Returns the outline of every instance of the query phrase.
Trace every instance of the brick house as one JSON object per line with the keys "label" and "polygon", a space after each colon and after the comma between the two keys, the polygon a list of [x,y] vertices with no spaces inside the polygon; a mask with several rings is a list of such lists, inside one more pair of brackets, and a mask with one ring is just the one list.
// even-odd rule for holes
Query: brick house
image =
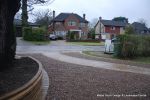
{"label": "brick house", "polygon": [[124,34],[125,28],[125,26],[128,24],[125,22],[116,21],[110,20],[103,20],[100,16],[99,20],[95,26],[95,38],[98,39],[99,39],[99,38],[103,40],[108,39],[110,39],[119,34]]}
{"label": "brick house", "polygon": [[63,37],[64,39],[66,38],[66,34],[69,32],[74,32],[72,33],[76,34],[75,37],[77,39],[85,39],[87,38],[88,30],[88,22],[85,18],[85,14],[83,14],[83,17],[79,16],[78,14],[72,13],[61,13],[57,16],[55,18],[55,11],[53,11],[53,18],[49,26],[49,33],[51,33],[55,34],[60,37]]}

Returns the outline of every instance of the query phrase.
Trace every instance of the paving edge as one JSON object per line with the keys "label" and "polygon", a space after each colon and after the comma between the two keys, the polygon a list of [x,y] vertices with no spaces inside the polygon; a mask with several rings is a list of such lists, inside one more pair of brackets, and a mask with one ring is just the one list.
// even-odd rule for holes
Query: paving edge
{"label": "paving edge", "polygon": [[28,100],[42,100],[43,96],[42,98],[41,88],[43,72],[42,65],[38,60],[30,56],[27,56],[38,63],[39,67],[38,71],[37,72],[33,78],[31,80],[21,87],[15,90],[0,97],[0,100],[21,100],[19,99]]}
{"label": "paving edge", "polygon": [[87,54],[82,51],[79,53],[82,54],[86,56],[98,58],[102,58],[110,60],[112,60],[112,58],[100,57],[88,54]]}

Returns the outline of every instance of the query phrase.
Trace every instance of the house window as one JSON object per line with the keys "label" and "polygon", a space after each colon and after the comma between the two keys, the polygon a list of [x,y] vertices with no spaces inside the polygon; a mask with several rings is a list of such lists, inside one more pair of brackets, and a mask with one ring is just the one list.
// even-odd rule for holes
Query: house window
{"label": "house window", "polygon": [[115,27],[111,27],[111,30],[115,30]]}
{"label": "house window", "polygon": [[68,24],[68,26],[76,26],[76,22],[74,21],[69,21]]}
{"label": "house window", "polygon": [[80,23],[80,27],[85,27],[85,23]]}

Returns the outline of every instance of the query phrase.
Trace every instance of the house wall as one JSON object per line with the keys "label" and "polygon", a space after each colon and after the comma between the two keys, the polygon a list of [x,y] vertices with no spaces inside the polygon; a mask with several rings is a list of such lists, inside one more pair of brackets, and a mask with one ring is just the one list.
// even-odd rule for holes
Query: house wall
{"label": "house wall", "polygon": [[125,32],[125,28],[124,27],[120,27],[120,34],[124,34]]}
{"label": "house wall", "polygon": [[[103,24],[98,22],[95,28],[95,35],[96,33],[95,38],[98,39],[99,39],[100,33],[100,24],[101,26],[101,33],[105,33],[105,28]],[[104,35],[103,37],[105,37]]]}
{"label": "house wall", "polygon": [[63,22],[55,22],[54,25],[54,29],[57,31],[66,31],[66,29]]}
{"label": "house wall", "polygon": [[[99,21],[95,28],[95,34],[100,34],[100,24]],[[101,33],[105,33],[105,28],[103,24],[101,22]]]}
{"label": "house wall", "polygon": [[[68,30],[81,30],[81,37],[82,39],[86,39],[87,38],[88,30],[88,23],[85,23],[85,27],[80,27],[80,21],[73,15],[71,15],[65,20],[64,25],[66,29],[66,30],[70,31]],[[68,23],[71,19],[72,20],[76,22],[76,26],[69,26]]]}
{"label": "house wall", "polygon": [[[75,16],[71,15],[65,20],[64,26],[65,25],[66,30],[74,29],[78,30],[79,28],[78,29],[79,23],[79,21]],[[68,23],[71,19],[72,20],[76,22],[76,26],[69,26]]]}
{"label": "house wall", "polygon": [[100,30],[99,32],[100,28],[99,30],[100,26],[99,21],[95,27],[95,34],[100,34]]}
{"label": "house wall", "polygon": [[86,22],[84,27],[80,27],[80,28],[82,31],[83,32],[88,33],[88,22],[87,24]]}
{"label": "house wall", "polygon": [[111,26],[105,26],[105,32],[108,33],[112,33],[119,34],[120,32],[120,27],[115,27],[114,31]]}

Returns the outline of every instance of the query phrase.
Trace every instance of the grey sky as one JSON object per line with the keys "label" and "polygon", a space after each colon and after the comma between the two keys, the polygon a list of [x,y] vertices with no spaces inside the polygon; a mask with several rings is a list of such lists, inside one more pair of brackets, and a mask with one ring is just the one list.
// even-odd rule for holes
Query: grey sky
{"label": "grey sky", "polygon": [[47,8],[51,10],[55,10],[57,15],[62,12],[65,12],[76,13],[82,16],[84,12],[86,15],[86,19],[90,21],[95,18],[99,18],[100,16],[104,19],[108,19],[108,20],[113,18],[119,16],[127,17],[128,18],[130,23],[136,21],[140,21],[138,20],[142,18],[145,19],[145,20],[149,27],[150,27],[150,0],[55,0],[52,4],[44,6],[36,6],[36,9],[45,9]]}

